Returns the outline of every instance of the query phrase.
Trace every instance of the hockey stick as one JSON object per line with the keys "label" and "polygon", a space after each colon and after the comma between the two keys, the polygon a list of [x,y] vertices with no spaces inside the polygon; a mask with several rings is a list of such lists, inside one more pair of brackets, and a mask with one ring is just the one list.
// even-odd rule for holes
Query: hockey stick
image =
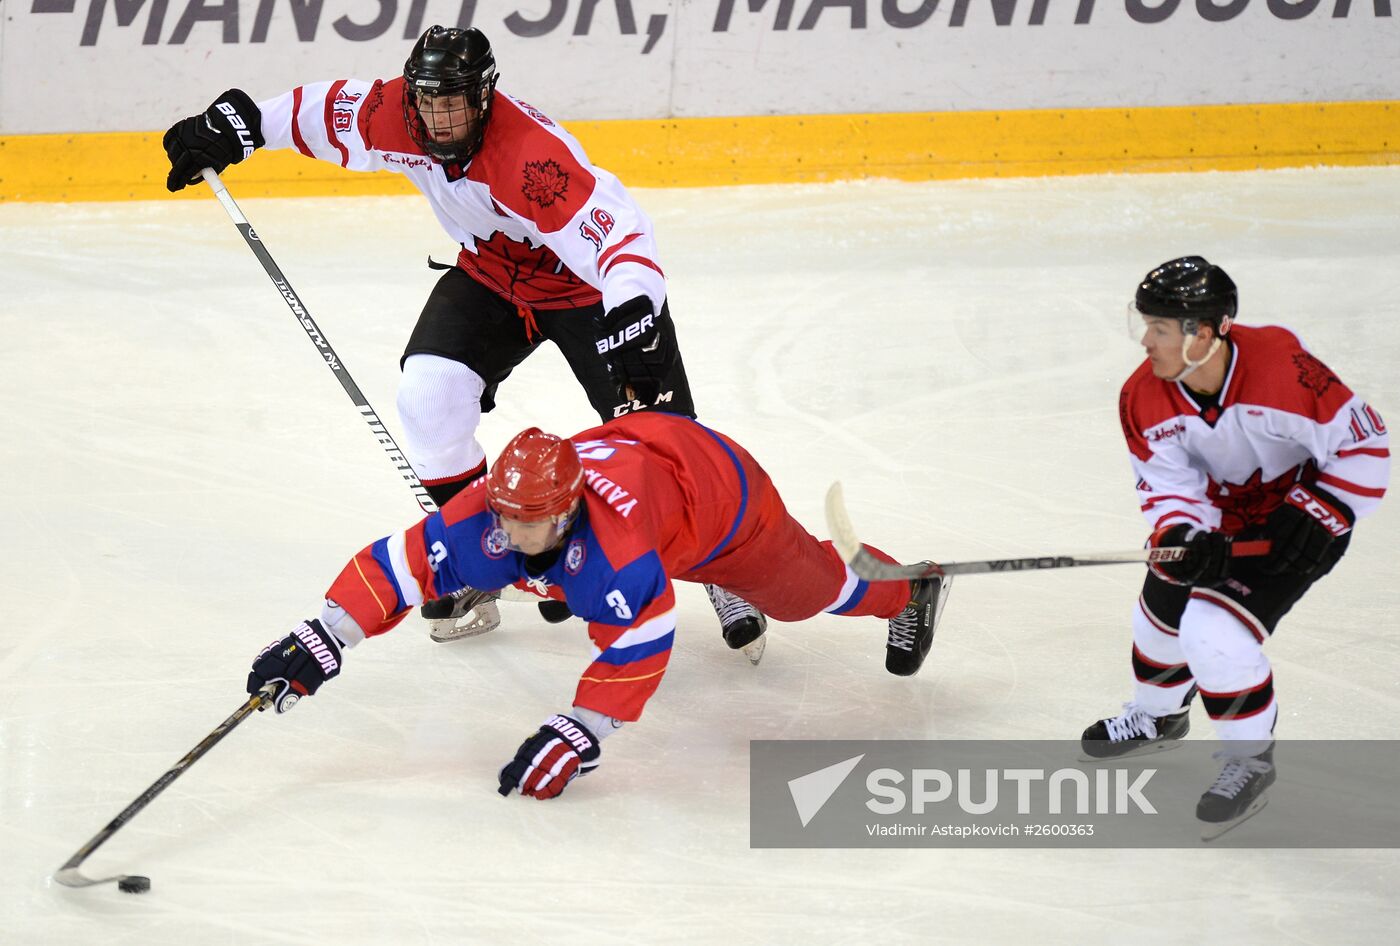
{"label": "hockey stick", "polygon": [[229,193],[217,173],[206,167],[202,175],[283,298],[290,310],[320,353],[390,459],[412,490],[420,507],[427,513],[436,512],[438,508],[396,442],[365,397],[254,230]]}
{"label": "hockey stick", "polygon": [[[1179,561],[1189,552],[1185,547],[1166,547],[1115,552],[999,559],[938,564],[900,565],[881,561],[860,544],[845,508],[841,486],[838,482],[831,485],[826,498],[826,516],[833,544],[856,576],[867,581],[891,581],[966,574],[997,573],[1117,564]],[[1269,540],[1252,540],[1231,544],[1231,557],[1248,557],[1268,554],[1270,546]]]}
{"label": "hockey stick", "polygon": [[[387,429],[365,397],[232,197],[216,172],[206,167],[201,173],[280,293],[295,317],[318,350],[392,462],[412,491],[421,509],[430,514],[438,511],[438,507]],[[461,624],[450,618],[431,619],[433,640],[443,642],[480,635],[496,629],[502,623],[494,599],[486,599],[470,611],[474,616],[471,621]]]}
{"label": "hockey stick", "polygon": [[93,879],[82,874],[80,868],[85,859],[128,822],[176,779],[253,712],[269,705],[276,692],[276,686],[270,683],[253,695],[229,717],[225,720],[63,864],[53,877],[57,882],[69,887],[86,887],[115,881],[123,891],[140,893],[150,888],[149,877],[121,874]]}

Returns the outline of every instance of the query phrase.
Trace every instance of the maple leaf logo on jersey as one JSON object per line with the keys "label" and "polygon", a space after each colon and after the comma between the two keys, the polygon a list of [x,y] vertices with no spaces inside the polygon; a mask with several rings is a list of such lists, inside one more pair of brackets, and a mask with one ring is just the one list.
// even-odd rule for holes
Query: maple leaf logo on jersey
{"label": "maple leaf logo on jersey", "polygon": [[1319,397],[1323,396],[1333,383],[1340,383],[1340,379],[1336,376],[1319,359],[1307,352],[1301,352],[1293,355],[1293,362],[1299,371],[1298,378],[1299,383],[1313,392]]}
{"label": "maple leaf logo on jersey", "polygon": [[547,208],[564,199],[567,194],[569,175],[559,164],[551,159],[537,162],[526,162],[523,169],[523,180],[521,191],[526,200],[543,208]]}
{"label": "maple leaf logo on jersey", "polygon": [[1242,483],[1236,484],[1209,478],[1206,492],[1210,502],[1221,511],[1222,518],[1220,530],[1234,536],[1249,526],[1262,525],[1273,510],[1282,504],[1288,492],[1299,480],[1299,471],[1295,468],[1268,482],[1262,481],[1262,469],[1257,469]]}

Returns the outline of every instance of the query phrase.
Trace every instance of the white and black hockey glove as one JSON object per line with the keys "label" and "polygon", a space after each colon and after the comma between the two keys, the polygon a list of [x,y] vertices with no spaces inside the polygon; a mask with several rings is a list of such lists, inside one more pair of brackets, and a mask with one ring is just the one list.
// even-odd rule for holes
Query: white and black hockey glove
{"label": "white and black hockey glove", "polygon": [[581,722],[570,716],[554,715],[545,721],[536,733],[524,741],[512,761],[503,766],[499,773],[499,792],[503,797],[518,789],[522,795],[545,799],[557,797],[575,777],[587,774],[598,766],[601,752],[598,738]]}
{"label": "white and black hockey glove", "polygon": [[230,89],[217,98],[204,113],[183,119],[172,126],[164,135],[163,142],[171,167],[167,180],[167,190],[174,192],[201,180],[201,170],[207,167],[220,174],[231,164],[239,163],[265,144],[261,129],[261,112],[251,98],[240,89]]}
{"label": "white and black hockey glove", "polygon": [[288,712],[303,696],[314,695],[323,683],[340,673],[343,645],[319,620],[312,619],[297,626],[292,633],[264,648],[254,660],[247,682],[247,693],[255,694],[270,682],[278,687],[273,699],[274,708],[278,714]]}
{"label": "white and black hockey glove", "polygon": [[599,333],[597,347],[599,353],[608,363],[611,375],[620,395],[635,399],[645,406],[653,406],[680,356],[664,303],[661,314],[654,312],[651,300],[646,296],[638,296],[612,309],[598,320]]}

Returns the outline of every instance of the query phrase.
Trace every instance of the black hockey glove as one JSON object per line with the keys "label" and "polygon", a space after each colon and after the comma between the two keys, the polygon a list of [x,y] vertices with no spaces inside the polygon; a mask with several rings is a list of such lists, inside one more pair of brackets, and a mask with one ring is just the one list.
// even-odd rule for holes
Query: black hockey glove
{"label": "black hockey glove", "polygon": [[499,793],[505,797],[518,788],[521,794],[541,799],[553,798],[562,793],[569,782],[577,776],[586,775],[598,766],[601,751],[598,740],[589,729],[573,717],[556,715],[546,720],[535,734],[524,741],[512,761],[503,766],[499,773]]}
{"label": "black hockey glove", "polygon": [[261,129],[261,115],[257,106],[246,93],[237,89],[230,89],[217,98],[205,112],[179,121],[165,133],[163,144],[171,164],[171,170],[167,179],[167,190],[174,192],[201,180],[201,170],[207,167],[220,174],[231,164],[239,163],[265,144]]}
{"label": "black hockey glove", "polygon": [[286,713],[304,696],[313,695],[325,681],[339,674],[342,660],[342,643],[315,618],[301,624],[288,636],[267,646],[254,660],[247,682],[247,693],[254,694],[269,682],[278,686],[272,702],[277,713]]}
{"label": "black hockey glove", "polygon": [[1265,573],[1275,575],[1287,572],[1303,577],[1310,577],[1320,568],[1334,542],[1351,531],[1355,516],[1346,504],[1317,486],[1307,487],[1300,484],[1291,488],[1284,502],[1271,513],[1265,525],[1265,532],[1271,543],[1270,553],[1261,568]]}
{"label": "black hockey glove", "polygon": [[655,404],[662,385],[678,360],[678,351],[673,333],[664,330],[660,315],[653,311],[651,300],[645,296],[638,296],[612,309],[598,320],[599,334],[596,350],[608,362],[611,375],[622,397],[634,398],[646,407]]}
{"label": "black hockey glove", "polygon": [[1185,547],[1186,555],[1177,561],[1155,561],[1148,564],[1153,573],[1166,582],[1177,585],[1212,587],[1221,583],[1229,576],[1232,536],[1182,523],[1157,529],[1148,540],[1147,547],[1153,549],[1167,547]]}

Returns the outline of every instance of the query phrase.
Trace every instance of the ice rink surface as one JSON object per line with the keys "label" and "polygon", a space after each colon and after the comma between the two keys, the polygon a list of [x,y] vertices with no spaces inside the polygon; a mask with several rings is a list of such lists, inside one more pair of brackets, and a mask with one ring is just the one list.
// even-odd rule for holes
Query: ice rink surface
{"label": "ice rink surface", "polygon": [[[0,941],[7,944],[768,943],[1361,943],[1389,941],[1400,918],[1400,852],[1223,850],[751,850],[748,845],[749,739],[1071,738],[1129,696],[1129,614],[1142,578],[1139,566],[959,579],[922,675],[900,680],[882,671],[884,622],[826,617],[774,627],[759,669],[725,648],[701,588],[679,585],[681,625],[669,674],[641,720],[607,742],[599,771],[550,803],[495,795],[495,772],[545,715],[567,708],[589,651],[582,624],[544,625],[527,605],[502,605],[507,627],[485,638],[437,646],[417,618],[347,654],[345,672],[288,716],[253,716],[87,861],[89,871],[147,873],[155,886],[145,897],[57,887],[51,872],[241,703],[250,658],[319,608],[322,591],[354,550],[416,517],[411,496],[213,198],[203,202],[0,206],[0,392],[10,427],[0,455]],[[1197,252],[1224,266],[1241,287],[1243,323],[1284,323],[1393,422],[1400,409],[1400,168],[907,184],[890,182],[637,192],[654,219],[701,419],[741,440],[768,468],[796,516],[821,536],[824,489],[838,477],[863,536],[908,561],[1135,548],[1145,533],[1115,412],[1119,385],[1141,358],[1125,331],[1124,307],[1143,272],[1170,257]],[[397,358],[434,278],[423,262],[455,253],[418,198],[242,200],[243,208],[365,393],[394,430]],[[1359,527],[1347,559],[1292,612],[1269,647],[1281,705],[1280,738],[1400,737],[1400,509],[1394,499]],[[480,434],[490,456],[530,423],[567,435],[595,421],[557,352],[545,348],[507,381]]]}

